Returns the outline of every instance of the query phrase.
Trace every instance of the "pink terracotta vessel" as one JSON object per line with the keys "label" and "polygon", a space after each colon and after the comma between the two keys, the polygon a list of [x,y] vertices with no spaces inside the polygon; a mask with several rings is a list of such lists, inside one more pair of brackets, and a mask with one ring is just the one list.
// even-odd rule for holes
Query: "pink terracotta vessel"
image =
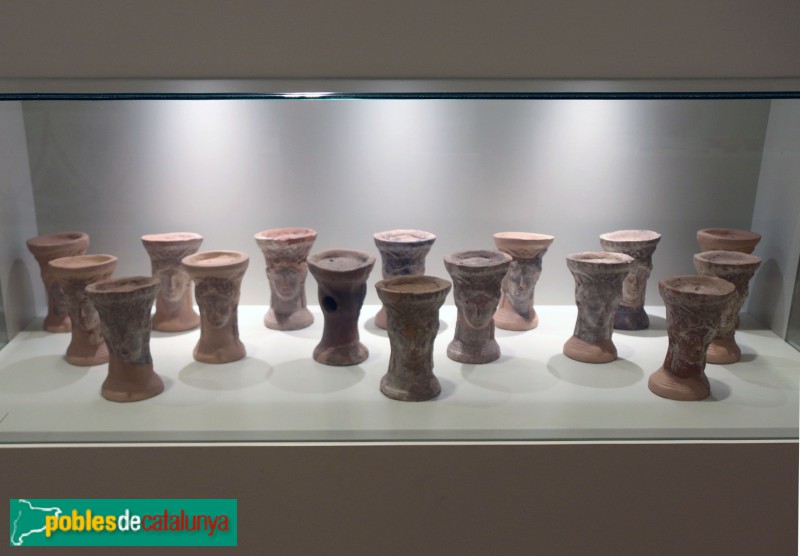
{"label": "pink terracotta vessel", "polygon": [[388,371],[381,380],[380,389],[383,394],[390,398],[402,401],[424,401],[438,396],[442,387],[433,372],[433,346],[439,327],[439,310],[451,288],[450,282],[436,277],[414,275],[391,278],[377,283],[376,290],[387,311],[387,329],[391,350]]}
{"label": "pink terracotta vessel", "polygon": [[621,253],[599,252],[583,252],[567,256],[567,265],[575,280],[575,295],[578,314],[573,336],[564,344],[563,352],[568,358],[587,363],[607,363],[617,359],[617,350],[612,340],[614,313],[622,297],[623,283],[634,261],[632,257]]}
{"label": "pink terracotta vessel", "polygon": [[200,337],[193,351],[194,358],[199,362],[218,364],[236,361],[246,356],[246,348],[239,338],[238,321],[238,305],[242,280],[249,263],[249,255],[236,251],[206,251],[187,256],[181,261],[195,284],[195,294],[200,310]]}
{"label": "pink terracotta vessel", "polygon": [[109,354],[108,374],[101,387],[101,395],[106,399],[117,402],[133,402],[150,398],[164,391],[164,382],[154,371],[149,345],[151,326],[151,310],[160,286],[160,279],[153,277],[128,277],[96,282],[85,287],[87,294],[99,314],[101,329],[107,343]]}
{"label": "pink terracotta vessel", "polygon": [[[425,271],[425,259],[436,239],[435,235],[426,231],[407,229],[398,229],[376,233],[373,237],[382,259],[382,275],[384,279],[400,276],[424,275]],[[383,329],[387,329],[387,320],[385,307],[381,307],[374,320],[376,326]]]}
{"label": "pink terracotta vessel", "polygon": [[538,326],[539,319],[534,307],[534,290],[542,270],[542,260],[548,249],[554,240],[553,236],[543,234],[520,232],[500,232],[493,235],[497,249],[511,256],[512,261],[502,282],[499,306],[494,316],[494,322],[497,327],[505,330],[522,331],[533,329]]}
{"label": "pink terracotta vessel", "polygon": [[27,246],[39,265],[41,278],[43,282],[47,296],[48,311],[44,321],[44,330],[51,332],[71,332],[71,322],[68,310],[61,287],[52,272],[48,264],[51,260],[59,258],[85,254],[90,242],[88,234],[81,232],[60,232],[27,239]]}
{"label": "pink terracotta vessel", "polygon": [[456,330],[454,336],[447,349],[447,356],[454,361],[469,364],[483,364],[497,360],[501,354],[500,346],[495,339],[494,315],[501,296],[501,285],[512,260],[510,255],[498,251],[478,250],[458,252],[444,257],[444,264],[453,281],[453,291],[457,312]]}
{"label": "pink terracotta vessel", "polygon": [[707,348],[719,327],[724,312],[735,289],[734,285],[717,277],[707,276],[678,276],[659,281],[659,291],[665,303],[667,318],[668,348],[663,366],[650,376],[648,386],[653,393],[668,399],[684,401],[702,400],[710,395],[710,385],[705,372]]}
{"label": "pink terracotta vessel", "polygon": [[761,235],[752,231],[727,228],[705,228],[697,231],[697,240],[703,252],[720,250],[741,252],[748,254],[752,253],[755,247],[761,241]]}
{"label": "pink terracotta vessel", "polygon": [[188,273],[181,263],[182,259],[197,252],[203,240],[201,235],[189,232],[175,232],[171,233],[149,234],[140,238],[151,260],[152,276],[158,278],[161,284],[155,303],[156,310],[152,320],[152,330],[164,332],[179,332],[193,329],[200,325],[200,316],[194,309],[192,300],[191,279]]}
{"label": "pink terracotta vessel", "polygon": [[315,319],[307,307],[305,285],[308,272],[307,257],[317,236],[317,232],[309,228],[290,227],[266,230],[255,234],[255,240],[265,258],[267,276],[270,287],[270,305],[263,322],[267,328],[278,330],[296,330],[309,327]]}
{"label": "pink terracotta vessel", "polygon": [[51,271],[63,290],[72,323],[71,340],[66,353],[66,361],[77,366],[89,366],[107,363],[109,359],[108,350],[100,326],[99,315],[84,289],[91,283],[109,278],[116,267],[117,258],[111,255],[99,254],[101,255],[81,255],[56,259],[52,260],[48,263]]}
{"label": "pink terracotta vessel", "polygon": [[339,249],[332,249],[313,254],[308,257],[309,270],[318,284],[318,297],[324,320],[323,334],[320,342],[315,348],[313,354],[314,360],[323,364],[335,366],[355,365],[366,360],[369,354],[367,347],[361,343],[358,328],[358,321],[366,294],[366,281],[375,264],[375,257],[363,251]]}
{"label": "pink terracotta vessel", "polygon": [[622,330],[643,330],[649,328],[649,318],[644,309],[647,282],[653,267],[652,256],[661,238],[661,234],[648,230],[622,230],[599,235],[601,245],[605,251],[625,254],[633,257],[634,261],[623,283],[622,297],[614,315],[614,328]]}
{"label": "pink terracotta vessel", "polygon": [[731,251],[710,251],[694,255],[694,263],[699,274],[719,277],[733,284],[736,289],[723,313],[719,329],[710,343],[706,355],[707,362],[714,364],[732,364],[741,360],[741,350],[735,340],[735,332],[738,325],[740,311],[749,293],[749,283],[754,274],[761,264],[761,258],[749,254]]}

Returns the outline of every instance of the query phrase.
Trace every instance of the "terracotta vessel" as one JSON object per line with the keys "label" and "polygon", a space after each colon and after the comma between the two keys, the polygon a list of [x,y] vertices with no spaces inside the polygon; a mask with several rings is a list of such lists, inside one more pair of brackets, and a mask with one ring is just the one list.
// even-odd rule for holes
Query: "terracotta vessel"
{"label": "terracotta vessel", "polygon": [[366,295],[366,281],[375,263],[376,258],[363,251],[337,249],[332,249],[313,254],[307,258],[310,271],[318,283],[318,298],[323,313],[324,323],[322,339],[313,352],[313,359],[322,364],[338,366],[354,365],[362,362],[368,358],[368,349],[360,341],[358,326],[360,311]]}
{"label": "terracotta vessel", "polygon": [[380,391],[389,398],[404,401],[423,401],[436,397],[441,391],[440,383],[433,373],[433,346],[439,327],[439,310],[451,288],[450,282],[439,278],[427,276],[402,276],[381,281],[376,284],[377,293],[387,311],[387,330],[391,348],[389,367],[380,384]]}
{"label": "terracotta vessel", "polygon": [[741,358],[741,350],[735,340],[735,332],[739,319],[739,313],[749,293],[749,283],[754,274],[761,264],[761,258],[749,254],[730,251],[710,251],[694,255],[695,266],[699,274],[719,277],[733,284],[736,289],[723,313],[719,329],[709,345],[706,356],[707,362],[715,364],[730,364],[738,362]]}
{"label": "terracotta vessel", "polygon": [[710,393],[710,385],[704,371],[706,364],[706,350],[720,324],[723,312],[729,303],[735,288],[731,283],[716,277],[708,276],[678,276],[659,281],[659,290],[666,306],[668,341],[668,349],[663,366],[650,376],[648,386],[651,391],[664,398],[686,401],[705,399]]}
{"label": "terracotta vessel", "polygon": [[697,231],[697,240],[703,252],[720,250],[740,252],[750,254],[761,239],[761,235],[755,232],[728,228],[705,228]]}
{"label": "terracotta vessel", "polygon": [[495,339],[495,326],[493,317],[501,296],[501,283],[511,263],[512,259],[510,255],[498,251],[479,250],[459,252],[444,257],[444,264],[453,281],[454,298],[457,309],[457,319],[454,337],[447,349],[447,355],[452,360],[469,364],[479,364],[492,362],[500,357],[500,348]]}
{"label": "terracotta vessel", "polygon": [[622,230],[599,235],[600,243],[605,251],[625,254],[633,257],[634,261],[623,283],[622,297],[614,315],[613,327],[622,330],[641,330],[649,328],[649,318],[644,309],[645,297],[647,281],[652,270],[652,256],[661,238],[661,234],[647,230]]}
{"label": "terracotta vessel", "polygon": [[89,236],[82,232],[61,232],[35,237],[27,240],[27,246],[39,265],[41,278],[44,284],[47,297],[48,311],[44,321],[44,330],[51,332],[70,332],[72,328],[68,310],[61,287],[51,271],[48,262],[54,259],[85,254],[89,244]]}
{"label": "terracotta vessel", "polygon": [[173,233],[149,234],[140,238],[151,259],[152,276],[160,279],[161,285],[157,295],[155,305],[156,309],[152,321],[152,329],[163,332],[176,332],[194,329],[200,324],[200,316],[193,308],[190,277],[181,263],[182,259],[197,252],[203,240],[201,235],[189,232],[177,232]]}
{"label": "terracotta vessel", "polygon": [[250,259],[245,253],[234,251],[206,251],[187,256],[181,261],[195,284],[195,294],[200,311],[200,337],[192,355],[196,360],[207,363],[225,363],[242,359],[246,354],[246,350],[239,338],[238,323],[238,306],[241,283]]}
{"label": "terracotta vessel", "polygon": [[[429,252],[436,238],[434,234],[425,231],[405,229],[399,229],[375,233],[373,237],[375,244],[381,254],[382,264],[382,275],[384,279],[401,276],[423,275],[425,271],[425,258]],[[374,320],[376,326],[383,329],[387,328],[386,308],[381,307]]]}
{"label": "terracotta vessel", "polygon": [[578,314],[573,336],[564,345],[563,352],[568,358],[587,363],[607,363],[617,359],[617,351],[612,339],[614,313],[622,297],[623,283],[635,259],[625,254],[605,252],[583,252],[567,256],[567,265],[575,280],[575,296],[578,309]]}
{"label": "terracotta vessel", "polygon": [[151,325],[151,310],[160,286],[160,279],[153,277],[127,277],[114,280],[103,280],[86,286],[86,293],[99,314],[101,329],[107,343],[109,354],[108,375],[101,387],[101,395],[108,400],[118,402],[131,402],[150,398],[164,391],[164,382],[154,371],[149,345]]}
{"label": "terracotta vessel", "polygon": [[534,290],[542,270],[542,260],[553,240],[553,236],[541,234],[520,232],[500,232],[493,235],[497,249],[511,256],[512,261],[502,282],[499,306],[494,316],[495,325],[500,329],[519,331],[529,330],[538,327],[538,316],[533,305],[534,301]]}
{"label": "terracotta vessel", "polygon": [[265,257],[267,278],[270,286],[270,306],[264,318],[264,325],[270,329],[283,330],[295,330],[307,327],[313,323],[313,314],[307,309],[305,283],[308,272],[307,257],[318,233],[310,228],[289,227],[263,231],[255,234],[256,242]]}
{"label": "terracotta vessel", "polygon": [[117,258],[111,255],[83,255],[54,259],[48,263],[51,271],[60,285],[64,294],[72,323],[71,340],[66,353],[66,360],[73,365],[88,366],[107,363],[109,359],[107,347],[100,326],[98,313],[88,297],[85,288],[90,284],[110,277],[116,267]]}

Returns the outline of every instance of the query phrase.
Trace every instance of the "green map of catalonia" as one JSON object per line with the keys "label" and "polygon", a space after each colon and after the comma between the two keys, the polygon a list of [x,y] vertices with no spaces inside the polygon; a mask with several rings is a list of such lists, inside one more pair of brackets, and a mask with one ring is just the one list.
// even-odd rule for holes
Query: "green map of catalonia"
{"label": "green map of catalonia", "polygon": [[49,515],[61,516],[62,511],[59,507],[49,507],[49,508],[33,506],[28,500],[22,499],[18,499],[15,504],[12,500],[10,511],[11,524],[10,529],[10,540],[12,545],[17,546],[23,545],[25,538],[30,535],[40,533],[44,534],[45,530],[45,518]]}

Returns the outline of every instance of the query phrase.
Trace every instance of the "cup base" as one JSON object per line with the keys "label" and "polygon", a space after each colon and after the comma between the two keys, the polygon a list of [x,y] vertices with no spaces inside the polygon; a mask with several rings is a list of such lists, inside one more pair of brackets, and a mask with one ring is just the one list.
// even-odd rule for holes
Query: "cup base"
{"label": "cup base", "polygon": [[515,331],[525,331],[534,329],[538,326],[539,322],[538,314],[532,310],[532,317],[527,319],[512,310],[503,310],[501,307],[495,314],[493,318],[496,327],[504,330]]}
{"label": "cup base", "polygon": [[128,365],[126,370],[131,371],[137,376],[133,380],[113,379],[110,376],[106,378],[101,388],[101,393],[102,397],[110,401],[122,403],[133,402],[139,401],[151,398],[163,392],[165,386],[163,381],[160,376],[153,371],[152,365],[142,366],[138,366]]}
{"label": "cup base", "polygon": [[595,343],[587,342],[573,335],[564,345],[563,350],[564,355],[574,360],[587,363],[599,364],[612,362],[617,359],[617,351],[615,346],[611,340],[605,340]]}
{"label": "cup base", "polygon": [[441,386],[439,380],[434,376],[426,377],[422,380],[407,384],[402,387],[393,384],[393,377],[387,373],[382,379],[380,385],[380,391],[386,396],[397,401],[417,402],[429,400],[438,396],[441,392]]}
{"label": "cup base", "polygon": [[92,366],[105,364],[109,362],[109,354],[106,343],[104,342],[92,350],[71,350],[68,348],[65,358],[68,363],[77,366]]}
{"label": "cup base", "polygon": [[72,328],[70,316],[66,315],[58,315],[48,314],[44,320],[43,327],[45,331],[53,333],[70,333]]}
{"label": "cup base", "polygon": [[731,364],[739,362],[741,358],[741,350],[733,338],[729,339],[724,339],[718,338],[711,341],[707,349],[706,356],[706,362],[713,364]]}
{"label": "cup base", "polygon": [[275,330],[288,331],[303,329],[313,324],[314,320],[313,314],[306,308],[302,308],[289,315],[282,315],[278,316],[270,307],[264,318],[264,323],[265,327]]}
{"label": "cup base", "polygon": [[159,319],[154,316],[152,323],[152,329],[156,331],[172,333],[173,332],[182,332],[192,330],[196,328],[200,325],[200,317],[197,313],[193,313],[191,316],[182,318],[164,319]]}
{"label": "cup base", "polygon": [[327,347],[320,345],[316,347],[313,353],[313,359],[319,363],[331,366],[347,366],[359,364],[367,359],[369,355],[367,347],[357,340],[356,342],[344,345]]}
{"label": "cup base", "polygon": [[246,357],[246,350],[244,346],[241,342],[237,341],[237,343],[233,345],[218,349],[214,351],[205,351],[196,346],[193,352],[193,356],[195,360],[203,363],[218,364],[222,364],[236,361]]}
{"label": "cup base", "polygon": [[454,338],[447,347],[447,357],[454,361],[467,364],[483,364],[492,362],[496,360],[500,357],[500,349],[498,343],[493,339],[486,342],[478,351],[474,348],[467,348],[464,343]]}
{"label": "cup base", "polygon": [[633,331],[640,330],[646,330],[649,326],[649,318],[643,307],[630,307],[621,305],[615,310],[613,329]]}
{"label": "cup base", "polygon": [[651,375],[648,381],[648,388],[655,394],[661,397],[673,400],[682,401],[698,401],[707,398],[710,394],[710,385],[705,373],[701,373],[699,377],[684,378],[678,377],[673,375],[661,367]]}

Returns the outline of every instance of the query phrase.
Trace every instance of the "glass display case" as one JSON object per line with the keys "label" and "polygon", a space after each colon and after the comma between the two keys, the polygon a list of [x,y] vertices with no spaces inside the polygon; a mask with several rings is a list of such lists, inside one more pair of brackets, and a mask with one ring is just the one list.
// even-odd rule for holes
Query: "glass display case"
{"label": "glass display case", "polygon": [[[799,371],[797,280],[800,238],[800,87],[795,82],[644,82],[640,83],[528,82],[48,82],[2,83],[0,98],[0,176],[2,187],[0,265],[0,442],[495,441],[750,439],[797,440]],[[263,256],[253,237],[258,231],[301,225],[318,231],[313,251],[335,248],[359,249],[380,258],[372,234],[403,227],[435,233],[425,273],[450,280],[442,258],[457,251],[494,248],[492,234],[508,230],[554,235],[535,293],[539,327],[525,332],[496,330],[501,359],[481,365],[459,364],[445,355],[457,321],[451,293],[440,313],[440,329],[434,345],[434,370],[443,387],[438,398],[417,404],[387,399],[378,389],[390,357],[388,334],[373,322],[380,305],[374,286],[381,276],[379,263],[370,275],[358,329],[370,356],[361,364],[336,368],[316,363],[311,356],[323,330],[316,283],[309,275],[305,291],[315,321],[310,327],[294,331],[269,330],[262,322],[270,297]],[[99,396],[106,366],[74,367],[63,359],[70,335],[42,331],[46,300],[36,263],[24,245],[27,238],[60,231],[83,231],[91,237],[89,252],[117,256],[116,277],[150,274],[150,260],[139,238],[157,232],[194,232],[203,236],[202,250],[236,250],[248,254],[251,262],[241,285],[239,332],[248,356],[224,365],[199,363],[191,355],[200,331],[151,334],[153,364],[167,386],[162,395],[130,404],[112,403]],[[738,364],[707,366],[712,396],[703,402],[675,402],[658,397],[647,389],[648,376],[662,365],[667,347],[665,310],[656,285],[666,277],[695,273],[696,231],[710,226],[754,230],[764,237],[754,252],[764,261],[752,281],[737,336],[744,355]],[[561,352],[575,325],[574,283],[565,261],[567,254],[601,250],[598,235],[628,228],[660,232],[645,300],[651,326],[644,331],[614,331],[619,360],[598,365],[576,362]]]}

